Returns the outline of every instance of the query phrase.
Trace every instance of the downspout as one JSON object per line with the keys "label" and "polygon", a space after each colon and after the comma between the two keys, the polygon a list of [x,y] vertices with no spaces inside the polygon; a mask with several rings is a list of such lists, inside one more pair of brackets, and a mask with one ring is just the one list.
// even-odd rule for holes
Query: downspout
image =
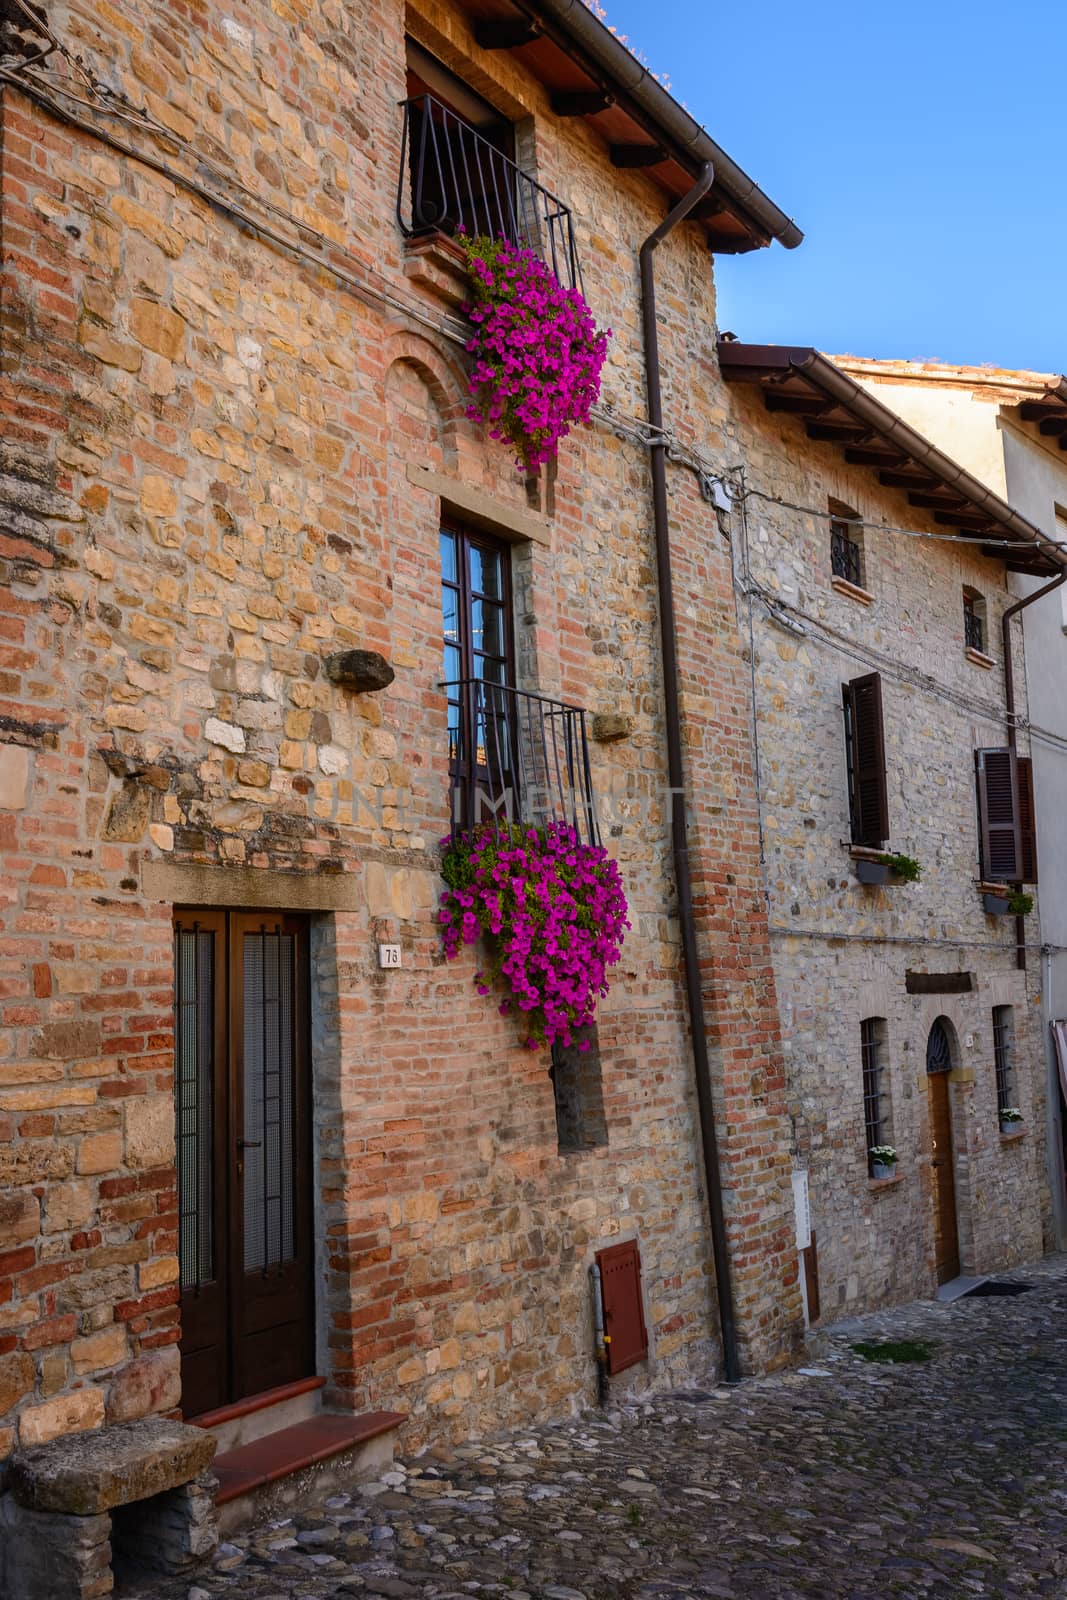
{"label": "downspout", "polygon": [[[1049,583],[1029,596],[1025,596],[1004,611],[1001,621],[1005,688],[1005,708],[1007,723],[1009,746],[1014,753],[1017,747],[1017,733],[1015,717],[1015,696],[1013,650],[1010,624],[1015,615],[1060,587],[1067,579],[1067,566],[1063,566],[1058,576]],[[1018,970],[1026,971],[1026,940],[1025,917],[1016,915],[1015,922],[1016,944],[1016,964]]]}
{"label": "downspout", "polygon": [[650,458],[666,721],[668,782],[671,799],[672,843],[701,1138],[726,1381],[737,1382],[741,1376],[734,1303],[729,1264],[707,1042],[707,1034],[692,897],[681,737],[680,696],[667,495],[666,462],[653,259],[656,248],[708,193],[714,181],[714,166],[708,161],[693,186],[640,246],[640,267],[648,416],[652,431]]}

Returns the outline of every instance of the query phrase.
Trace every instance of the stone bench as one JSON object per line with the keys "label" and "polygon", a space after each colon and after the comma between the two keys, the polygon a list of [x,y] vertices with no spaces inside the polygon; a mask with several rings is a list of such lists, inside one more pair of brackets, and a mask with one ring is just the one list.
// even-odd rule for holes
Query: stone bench
{"label": "stone bench", "polygon": [[0,1500],[0,1594],[8,1600],[92,1600],[112,1592],[115,1571],[179,1572],[212,1552],[218,1540],[214,1500],[215,1481],[209,1469],[217,1444],[212,1434],[196,1427],[158,1417],[63,1437],[15,1456],[10,1464],[6,1492]]}

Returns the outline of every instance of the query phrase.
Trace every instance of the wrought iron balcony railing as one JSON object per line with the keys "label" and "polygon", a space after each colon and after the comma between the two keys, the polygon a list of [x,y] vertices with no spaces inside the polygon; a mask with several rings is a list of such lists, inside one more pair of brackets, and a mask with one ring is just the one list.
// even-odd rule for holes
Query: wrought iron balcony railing
{"label": "wrought iron balcony railing", "polygon": [[404,117],[401,162],[397,196],[397,217],[403,233],[409,237],[438,232],[502,238],[540,255],[565,288],[582,288],[571,210],[454,112],[428,94],[402,102]]}
{"label": "wrought iron balcony railing", "polygon": [[505,685],[471,678],[441,684],[448,698],[448,712],[452,829],[460,832],[494,819],[542,826],[553,821],[567,822],[585,844],[600,844],[591,776],[584,709]]}

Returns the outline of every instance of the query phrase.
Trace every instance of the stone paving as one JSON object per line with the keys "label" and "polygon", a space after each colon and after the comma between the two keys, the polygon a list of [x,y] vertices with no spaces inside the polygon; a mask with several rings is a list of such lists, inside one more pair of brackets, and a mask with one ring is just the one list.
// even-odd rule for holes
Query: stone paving
{"label": "stone paving", "polygon": [[[236,1538],[190,1586],[153,1588],[151,1600],[303,1600],[352,1595],[398,1600],[465,1600],[490,1596],[516,1600],[773,1600],[881,1600],[885,1597],[1067,1596],[1067,1256],[1011,1275],[1036,1287],[1020,1296],[925,1303],[855,1321],[814,1337],[811,1364],[795,1373],[708,1392],[680,1392],[408,1461],[383,1478]],[[888,1338],[936,1340],[937,1350],[925,1364],[883,1365],[862,1360],[851,1348],[855,1341]]]}

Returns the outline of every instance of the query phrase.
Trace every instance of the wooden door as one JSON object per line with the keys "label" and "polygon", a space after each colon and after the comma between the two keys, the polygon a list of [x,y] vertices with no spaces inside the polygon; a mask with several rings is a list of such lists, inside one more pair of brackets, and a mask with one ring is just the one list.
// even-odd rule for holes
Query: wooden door
{"label": "wooden door", "polygon": [[931,1032],[927,1053],[927,1058],[932,1154],[936,1276],[939,1285],[959,1276],[960,1268],[949,1077],[951,1059],[947,1035],[938,1021]]}
{"label": "wooden door", "polygon": [[183,1410],[188,1417],[313,1373],[312,1258],[307,936],[302,920],[276,913],[195,912],[175,916],[176,1030],[176,1092],[181,1286]]}

